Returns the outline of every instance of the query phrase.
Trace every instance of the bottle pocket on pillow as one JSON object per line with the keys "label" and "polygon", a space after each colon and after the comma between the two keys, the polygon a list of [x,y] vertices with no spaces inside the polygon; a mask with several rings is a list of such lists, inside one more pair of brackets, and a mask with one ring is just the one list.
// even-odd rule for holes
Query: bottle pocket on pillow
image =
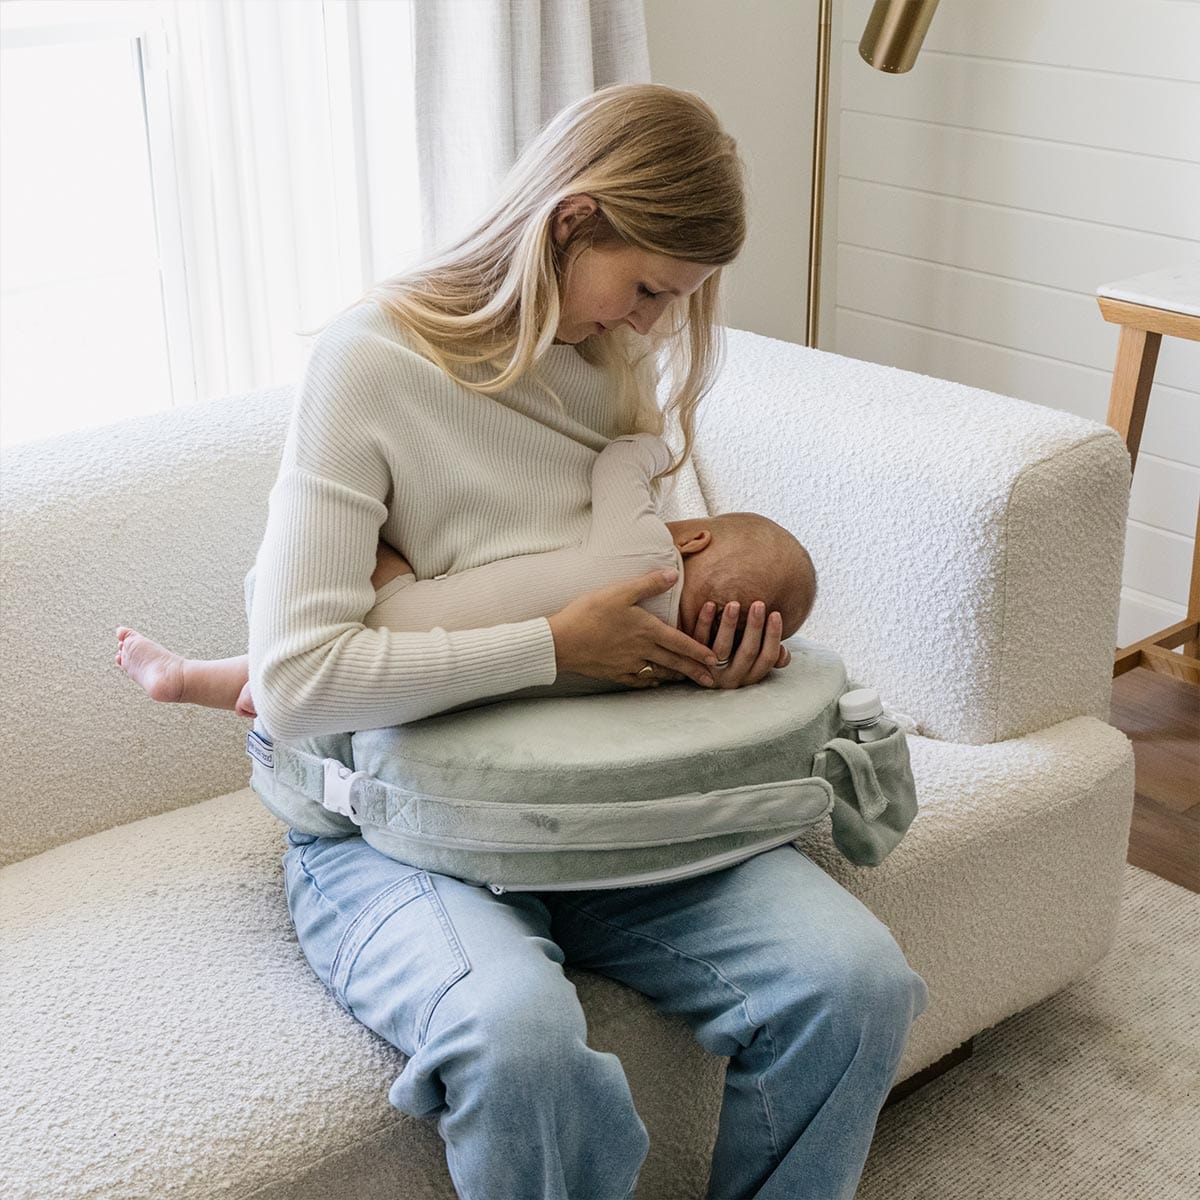
{"label": "bottle pocket on pillow", "polygon": [[885,738],[861,744],[843,736],[830,740],[813,757],[813,775],[825,779],[833,789],[832,834],[835,845],[851,861],[858,865],[878,865],[901,839],[917,812],[916,792],[905,731],[897,724]]}

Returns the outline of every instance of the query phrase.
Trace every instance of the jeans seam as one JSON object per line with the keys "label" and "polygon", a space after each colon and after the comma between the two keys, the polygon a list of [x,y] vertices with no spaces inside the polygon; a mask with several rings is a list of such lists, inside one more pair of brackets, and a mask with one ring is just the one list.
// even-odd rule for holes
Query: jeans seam
{"label": "jeans seam", "polygon": [[[398,904],[389,908],[384,915],[378,911],[386,899],[405,888],[411,889],[413,875],[408,875],[390,884],[372,897],[351,920],[340,940],[330,967],[330,987],[343,1005],[353,1016],[353,1010],[346,995],[346,989],[341,986],[338,980],[341,964],[352,948],[354,962],[381,925],[404,904]],[[369,935],[356,946],[356,935],[367,922],[378,916],[382,916]],[[418,891],[404,903],[410,903],[421,892],[418,884]],[[347,963],[347,983],[349,971],[353,968],[353,960]]]}
{"label": "jeans seam", "polygon": [[[726,977],[712,962],[687,953],[663,940],[640,931],[631,930],[600,917],[564,900],[561,906],[579,915],[628,937],[637,938],[659,945],[677,957],[700,965],[708,970],[735,994],[741,998],[740,1005],[748,1022],[756,1026],[765,1034],[771,1050],[770,1066],[778,1060],[775,1040],[769,1029],[767,1022],[755,1022],[751,1016],[748,1005],[749,996],[739,987]],[[767,1119],[768,1129],[776,1162],[782,1160],[775,1119],[768,1096],[762,1087],[760,1077],[756,1089],[760,1095]]]}
{"label": "jeans seam", "polygon": [[422,891],[429,901],[437,918],[453,961],[451,970],[435,990],[422,1013],[417,1030],[416,1039],[418,1048],[423,1046],[427,1038],[428,1028],[438,1004],[454,984],[471,972],[470,960],[446,912],[445,907],[428,873],[423,871]]}
{"label": "jeans seam", "polygon": [[313,889],[320,897],[328,903],[331,903],[321,888],[315,877],[308,868],[304,858],[304,854],[308,847],[305,847],[297,858],[297,864]]}
{"label": "jeans seam", "polygon": [[[422,898],[428,901],[437,919],[450,960],[449,970],[439,982],[417,1018],[415,1032],[415,1047],[420,1050],[427,1036],[428,1027],[437,1006],[450,988],[470,972],[470,961],[446,914],[427,872],[417,871],[389,885],[370,899],[349,924],[340,941],[330,968],[330,989],[348,1013],[356,1016],[348,995],[351,975],[359,958],[384,926],[402,909]],[[385,901],[397,892],[411,888],[415,877],[416,890],[400,903],[385,906]],[[368,922],[369,917],[374,925],[360,941],[355,937]],[[343,973],[345,985],[338,976]]]}

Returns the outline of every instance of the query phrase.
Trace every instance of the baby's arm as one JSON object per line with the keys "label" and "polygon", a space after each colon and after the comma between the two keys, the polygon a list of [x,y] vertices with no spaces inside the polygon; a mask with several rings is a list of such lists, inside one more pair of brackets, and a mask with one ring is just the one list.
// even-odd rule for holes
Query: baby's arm
{"label": "baby's arm", "polygon": [[[598,456],[592,472],[592,513],[590,527],[581,544],[550,551],[497,560],[458,573],[384,590],[363,622],[369,627],[400,631],[427,630],[433,625],[450,630],[521,621],[554,613],[587,592],[610,584],[637,579],[649,571],[678,565],[670,533],[656,512],[651,483],[653,476],[670,464],[670,453],[661,439],[647,433],[616,438]],[[662,618],[671,603],[660,595],[643,606]]]}
{"label": "baby's arm", "polygon": [[400,631],[426,631],[436,627],[449,631],[516,622],[555,613],[588,591],[613,583],[633,580],[662,565],[657,558],[650,562],[645,555],[633,554],[615,559],[599,559],[576,546],[502,559],[433,579],[407,582],[394,579],[391,586],[379,588],[377,604],[364,617],[365,626]]}
{"label": "baby's arm", "polygon": [[670,535],[658,514],[654,495],[653,478],[671,464],[671,453],[662,438],[644,433],[619,437],[610,442],[597,458],[592,471],[592,513],[590,529],[583,546],[593,555],[621,555],[656,547],[664,551],[671,543]]}

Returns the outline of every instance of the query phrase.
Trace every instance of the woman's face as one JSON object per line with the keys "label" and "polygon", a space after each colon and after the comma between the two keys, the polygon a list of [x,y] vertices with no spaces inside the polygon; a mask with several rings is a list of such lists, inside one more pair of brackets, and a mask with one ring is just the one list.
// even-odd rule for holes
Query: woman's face
{"label": "woman's face", "polygon": [[[591,336],[601,336],[608,330],[626,325],[645,336],[673,300],[693,294],[717,268],[660,255],[627,245],[579,245],[571,254],[565,266],[560,316],[556,337],[557,342],[576,344]],[[554,234],[561,244],[565,239],[575,215],[585,216],[596,209],[589,197],[581,197],[586,203],[556,217]]]}

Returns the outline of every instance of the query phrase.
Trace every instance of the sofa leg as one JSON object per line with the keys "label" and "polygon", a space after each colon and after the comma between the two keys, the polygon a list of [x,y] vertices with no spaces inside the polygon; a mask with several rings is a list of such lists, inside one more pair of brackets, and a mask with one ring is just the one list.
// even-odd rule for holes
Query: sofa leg
{"label": "sofa leg", "polygon": [[959,1046],[932,1064],[896,1085],[891,1091],[883,1107],[885,1108],[905,1098],[934,1080],[972,1055],[974,1039],[970,1038]]}

